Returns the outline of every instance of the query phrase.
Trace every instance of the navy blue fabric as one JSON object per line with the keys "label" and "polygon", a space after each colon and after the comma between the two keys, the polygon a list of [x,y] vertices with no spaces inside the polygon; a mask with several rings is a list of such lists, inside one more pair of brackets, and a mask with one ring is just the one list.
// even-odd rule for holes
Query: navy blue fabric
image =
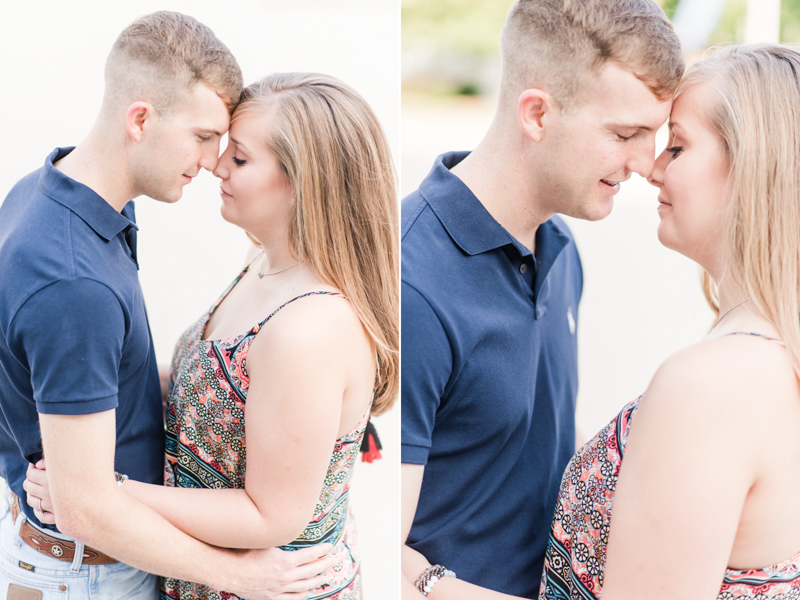
{"label": "navy blue fabric", "polygon": [[568,228],[558,216],[538,227],[534,255],[497,223],[467,187],[449,170],[468,153],[450,153],[440,156],[420,188],[402,201],[402,462],[425,465],[418,507],[407,543],[435,563],[442,564],[467,581],[508,594],[532,598],[537,596],[550,524],[562,474],[574,450],[574,414],[577,389],[577,352],[575,332],[583,279],[579,255]]}
{"label": "navy blue fabric", "polygon": [[[160,387],[152,340],[138,277],[134,207],[132,201],[119,213],[89,188],[65,176],[52,165],[71,150],[58,148],[47,159],[44,166],[18,182],[0,206],[0,473],[14,493],[25,499],[22,487],[28,462],[37,461],[42,455],[38,414],[81,415],[116,409],[116,470],[142,482],[162,483],[164,440]],[[22,503],[29,520],[39,523],[31,508]]]}

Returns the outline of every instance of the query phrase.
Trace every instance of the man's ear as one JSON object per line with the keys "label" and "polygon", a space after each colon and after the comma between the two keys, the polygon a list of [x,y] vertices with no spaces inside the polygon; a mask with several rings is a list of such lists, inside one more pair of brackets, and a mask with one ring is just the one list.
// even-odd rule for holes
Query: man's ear
{"label": "man's ear", "polygon": [[551,95],[541,89],[535,88],[531,88],[522,92],[518,101],[518,114],[520,125],[525,133],[533,142],[540,142],[544,135],[545,124],[548,117],[552,117],[558,111],[558,107]]}
{"label": "man's ear", "polygon": [[155,118],[156,114],[152,105],[143,101],[138,101],[131,104],[128,108],[126,115],[126,130],[131,139],[136,142],[140,142],[144,137],[147,121]]}

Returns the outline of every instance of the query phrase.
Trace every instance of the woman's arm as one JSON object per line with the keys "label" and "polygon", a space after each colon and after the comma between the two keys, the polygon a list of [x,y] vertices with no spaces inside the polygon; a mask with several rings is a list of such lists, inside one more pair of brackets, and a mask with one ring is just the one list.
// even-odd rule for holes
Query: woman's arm
{"label": "woman's arm", "polygon": [[712,600],[717,597],[731,553],[745,500],[757,476],[758,435],[754,435],[752,414],[764,392],[763,380],[746,356],[727,340],[702,343],[684,351],[667,361],[657,372],[635,415],[619,477],[610,526],[603,600],[698,598]]}
{"label": "woman's arm", "polygon": [[366,334],[348,302],[323,296],[306,298],[281,310],[255,339],[248,352],[247,365],[250,381],[245,414],[247,461],[245,489],[210,490],[162,487],[127,481],[122,489],[155,510],[180,529],[199,539],[218,546],[234,548],[271,547],[291,542],[302,532],[314,513],[340,426],[343,397],[358,351],[369,346]]}

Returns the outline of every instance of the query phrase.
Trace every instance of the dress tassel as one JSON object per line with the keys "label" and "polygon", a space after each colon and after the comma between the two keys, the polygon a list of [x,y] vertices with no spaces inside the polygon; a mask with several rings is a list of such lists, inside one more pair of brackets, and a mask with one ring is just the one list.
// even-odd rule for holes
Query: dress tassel
{"label": "dress tassel", "polygon": [[361,446],[362,458],[362,462],[366,462],[370,463],[381,458],[381,452],[382,446],[375,427],[370,420],[367,425]]}

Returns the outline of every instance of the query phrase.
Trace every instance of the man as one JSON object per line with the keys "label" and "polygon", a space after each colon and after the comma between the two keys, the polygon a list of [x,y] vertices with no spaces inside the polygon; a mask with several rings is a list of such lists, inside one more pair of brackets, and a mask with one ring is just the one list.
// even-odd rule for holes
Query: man
{"label": "man", "polygon": [[[312,589],[324,582],[314,575],[330,566],[318,550],[284,553],[277,550],[242,552],[214,548],[188,536],[120,490],[115,481],[115,470],[143,482],[158,483],[163,479],[163,421],[158,373],[138,277],[133,199],[143,194],[168,204],[179,200],[184,186],[203,168],[211,171],[216,165],[220,142],[242,90],[242,74],[233,56],[206,26],[180,13],[160,12],[140,18],[120,34],[106,62],[104,99],[95,125],[77,149],[55,149],[43,167],[19,181],[0,207],[0,429],[0,472],[12,493],[11,506],[0,518],[0,592],[11,599],[40,598],[44,590],[68,591],[75,597],[157,598],[157,574],[199,582],[249,598],[272,598],[281,593]],[[28,503],[22,486],[27,466],[39,460],[44,452],[58,530],[44,527]]]}
{"label": "man", "polygon": [[[633,171],[647,177],[654,165],[654,134],[668,117],[671,96],[684,69],[679,42],[662,10],[651,0],[520,0],[510,9],[501,38],[501,88],[496,118],[474,152],[442,154],[419,189],[403,200],[402,243],[402,421],[402,533],[405,540],[403,598],[418,598],[426,583],[434,599],[469,597],[463,580],[491,590],[524,597],[537,596],[553,509],[563,470],[574,450],[574,414],[577,385],[576,325],[583,281],[580,260],[570,233],[558,213],[594,221],[610,214],[614,194]],[[431,563],[455,572],[459,579],[426,569]]]}

